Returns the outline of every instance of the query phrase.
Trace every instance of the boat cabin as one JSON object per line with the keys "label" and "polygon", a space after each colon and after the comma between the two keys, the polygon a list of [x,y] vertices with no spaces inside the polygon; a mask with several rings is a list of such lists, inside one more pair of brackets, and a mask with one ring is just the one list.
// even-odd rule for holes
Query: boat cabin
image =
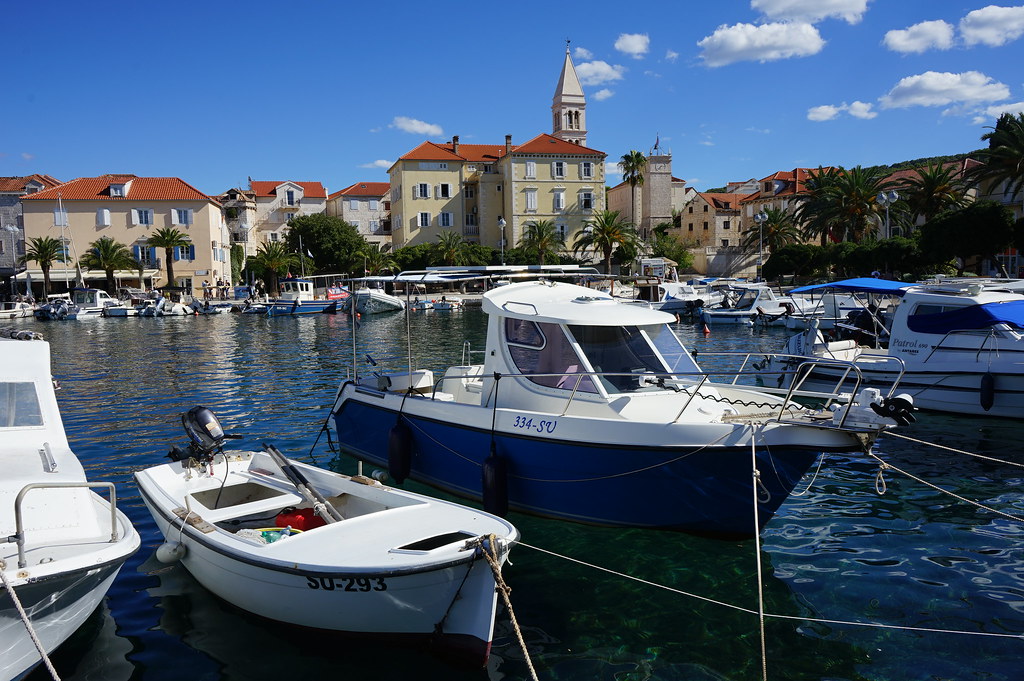
{"label": "boat cabin", "polygon": [[106,291],[92,288],[77,288],[72,291],[72,302],[84,308],[98,308],[110,306],[115,306],[120,304],[118,300],[110,296]]}
{"label": "boat cabin", "polygon": [[281,292],[279,298],[281,300],[288,300],[311,301],[315,299],[314,290],[312,281],[304,279],[284,279],[279,282]]}

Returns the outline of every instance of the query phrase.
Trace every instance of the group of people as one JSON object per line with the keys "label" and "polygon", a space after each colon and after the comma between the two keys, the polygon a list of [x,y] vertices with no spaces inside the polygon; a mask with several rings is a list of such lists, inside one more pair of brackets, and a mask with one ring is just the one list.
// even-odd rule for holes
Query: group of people
{"label": "group of people", "polygon": [[212,286],[208,280],[204,280],[202,284],[204,297],[205,301],[216,298],[227,300],[229,296],[231,285],[229,280],[218,279]]}

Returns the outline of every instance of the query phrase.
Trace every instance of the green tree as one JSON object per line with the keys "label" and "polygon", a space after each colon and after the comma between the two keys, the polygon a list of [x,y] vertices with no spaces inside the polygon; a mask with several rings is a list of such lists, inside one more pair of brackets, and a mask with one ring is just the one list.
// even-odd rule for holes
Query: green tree
{"label": "green tree", "polygon": [[245,250],[243,246],[239,244],[233,244],[230,249],[231,265],[231,282],[237,285],[243,281],[242,274],[245,264]]}
{"label": "green tree", "polygon": [[625,246],[629,248],[638,248],[639,238],[632,224],[622,219],[618,211],[603,210],[595,213],[593,217],[584,223],[584,229],[576,235],[572,248],[575,254],[584,251],[593,251],[602,253],[605,273],[611,275],[612,253],[617,246]]}
{"label": "green tree", "polygon": [[1005,112],[998,120],[995,127],[981,137],[982,141],[988,141],[989,147],[977,153],[982,164],[971,171],[971,177],[984,186],[983,191],[988,195],[997,194],[999,187],[1012,200],[1024,192],[1024,113],[1010,114]]}
{"label": "green tree", "polygon": [[646,168],[647,163],[647,159],[640,151],[632,150],[630,152],[622,156],[617,165],[623,177],[623,180],[629,184],[631,188],[631,220],[634,225],[639,221],[639,217],[637,213],[637,187],[644,185],[644,177],[643,173]]}
{"label": "green tree", "polygon": [[451,229],[443,229],[439,231],[437,242],[434,244],[436,256],[441,263],[447,266],[466,265],[466,244],[461,234]]}
{"label": "green tree", "polygon": [[115,293],[115,287],[114,270],[134,269],[136,260],[128,246],[108,236],[104,236],[91,243],[89,249],[79,260],[80,265],[89,269],[103,270],[106,278],[106,289],[108,293]]}
{"label": "green tree", "polygon": [[823,246],[829,238],[859,242],[878,230],[878,225],[883,224],[885,210],[877,201],[878,194],[893,187],[894,183],[886,179],[881,170],[863,168],[858,166],[851,169],[837,168],[820,169],[811,172],[804,191],[797,196],[798,206],[794,215],[801,226],[806,238],[820,238]]}
{"label": "green tree", "polygon": [[767,219],[759,225],[755,222],[743,232],[740,245],[746,253],[761,253],[765,251],[773,253],[788,245],[800,242],[801,233],[795,222],[792,214],[784,210],[773,207],[767,207],[763,211]]}
{"label": "green tree", "polygon": [[312,254],[313,267],[316,272],[331,273],[341,273],[350,272],[362,266],[362,258],[359,254],[366,246],[367,242],[354,226],[339,218],[320,214],[299,216],[288,222],[289,227],[285,240],[289,252],[296,254]]}
{"label": "green tree", "polygon": [[676,237],[656,229],[654,239],[651,245],[651,256],[666,258],[676,263],[677,272],[693,271],[694,256],[691,249],[696,248],[700,245],[696,240],[682,241]]}
{"label": "green tree", "polygon": [[173,253],[175,248],[190,246],[191,241],[188,235],[173,227],[165,227],[156,230],[146,238],[149,247],[163,248],[165,256],[165,266],[167,279],[166,286],[176,286],[173,268]]}
{"label": "green tree", "polygon": [[253,265],[260,270],[266,279],[268,293],[273,297],[278,294],[278,277],[288,272],[290,267],[298,265],[299,261],[297,255],[289,250],[286,242],[277,242],[266,242],[260,245],[253,259]]}
{"label": "green tree", "polygon": [[1004,263],[997,259],[996,255],[1011,246],[1014,241],[1014,220],[1012,211],[1006,206],[994,201],[978,201],[962,209],[945,213],[922,227],[921,250],[932,262],[941,262],[957,257],[963,263],[975,256],[987,259],[1000,270],[1002,277],[1007,276]]}
{"label": "green tree", "polygon": [[43,275],[43,293],[44,299],[49,294],[50,286],[50,271],[53,264],[59,260],[63,262],[66,256],[63,244],[59,239],[48,237],[34,237],[29,240],[25,255],[21,259],[22,264],[31,261],[38,263]]}
{"label": "green tree", "polygon": [[516,246],[534,255],[538,265],[543,266],[548,257],[557,260],[560,254],[565,248],[565,237],[557,228],[552,220],[540,220],[527,223],[522,236]]}
{"label": "green tree", "polygon": [[399,267],[391,253],[381,250],[381,245],[377,242],[366,246],[357,254],[363,258],[363,268],[366,276],[371,276],[376,275],[384,271]]}
{"label": "green tree", "polygon": [[915,174],[905,179],[899,191],[908,209],[909,224],[913,226],[920,218],[926,222],[945,211],[964,207],[967,203],[967,184],[960,175],[959,166],[952,164],[945,165],[938,163],[934,163],[915,169]]}

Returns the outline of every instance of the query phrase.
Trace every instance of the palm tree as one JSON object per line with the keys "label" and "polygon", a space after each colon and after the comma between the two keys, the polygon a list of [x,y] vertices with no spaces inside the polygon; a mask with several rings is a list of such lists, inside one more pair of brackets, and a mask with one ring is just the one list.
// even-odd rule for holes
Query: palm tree
{"label": "palm tree", "polygon": [[766,219],[761,225],[755,224],[744,231],[740,246],[748,253],[756,252],[760,253],[764,250],[775,252],[790,244],[799,243],[801,239],[801,233],[795,222],[792,214],[787,211],[772,207],[763,209]]}
{"label": "palm tree", "polygon": [[125,269],[131,269],[135,267],[136,259],[127,246],[108,236],[104,236],[91,243],[89,249],[79,260],[80,265],[89,269],[100,269],[104,271],[106,276],[106,289],[108,293],[113,293],[115,284],[114,275],[114,270]]}
{"label": "palm tree", "polygon": [[173,253],[174,249],[188,246],[192,243],[188,235],[173,227],[165,227],[154,231],[147,239],[148,246],[159,248],[164,248],[167,277],[166,286],[176,286],[173,270]]}
{"label": "palm tree", "polygon": [[952,164],[931,163],[927,166],[915,169],[916,175],[905,179],[900,192],[908,207],[911,226],[921,217],[926,223],[939,214],[950,209],[958,209],[964,207],[968,202],[966,198],[967,186],[956,165]]}
{"label": "palm tree", "polygon": [[22,264],[32,260],[38,264],[43,274],[43,294],[44,300],[49,293],[50,285],[50,270],[54,262],[58,260],[63,262],[66,255],[62,240],[50,237],[36,237],[29,240],[25,255],[21,257]]}
{"label": "palm tree", "polygon": [[531,253],[536,252],[539,264],[542,268],[548,255],[557,260],[559,255],[565,248],[565,237],[557,228],[552,220],[540,220],[526,223],[523,235],[517,244],[519,248]]}
{"label": "palm tree", "polygon": [[600,251],[603,256],[606,274],[611,274],[611,257],[614,250],[617,246],[632,248],[638,247],[640,240],[632,224],[626,221],[622,220],[618,211],[603,210],[595,214],[594,217],[584,223],[584,229],[576,235],[572,248],[575,253],[588,250]]}
{"label": "palm tree", "polygon": [[632,220],[632,224],[636,225],[639,221],[639,216],[637,213],[636,187],[644,185],[644,180],[643,171],[646,169],[647,159],[640,151],[632,150],[627,154],[623,155],[617,165],[623,176],[623,180],[629,183],[631,188],[632,208],[631,212]]}
{"label": "palm tree", "polygon": [[878,194],[894,186],[893,182],[886,179],[879,170],[871,171],[858,166],[851,169],[821,169],[816,173],[812,171],[803,193],[797,197],[800,203],[796,211],[796,218],[802,223],[804,233],[807,238],[821,237],[823,245],[829,236],[835,239],[860,242],[883,221],[884,210],[877,200]]}
{"label": "palm tree", "polygon": [[438,241],[435,245],[436,251],[439,258],[444,264],[449,266],[465,264],[466,254],[465,244],[462,235],[450,229],[442,229],[438,235]]}
{"label": "palm tree", "polygon": [[971,174],[977,181],[988,185],[987,194],[999,193],[993,189],[1005,182],[1003,191],[1011,200],[1024,192],[1024,113],[1012,114],[1007,113],[1001,115],[992,131],[984,134],[981,139],[990,143],[988,149],[980,150],[979,159],[984,165],[976,167]]}
{"label": "palm tree", "polygon": [[263,270],[264,275],[267,279],[268,293],[273,297],[278,294],[278,275],[288,272],[289,268],[298,264],[298,256],[294,253],[290,252],[285,242],[277,241],[275,242],[265,242],[259,247],[253,260],[257,267]]}
{"label": "palm tree", "polygon": [[364,248],[358,251],[355,255],[364,259],[364,271],[367,276],[377,275],[381,271],[399,267],[391,253],[381,250],[381,245],[378,243],[368,244]]}

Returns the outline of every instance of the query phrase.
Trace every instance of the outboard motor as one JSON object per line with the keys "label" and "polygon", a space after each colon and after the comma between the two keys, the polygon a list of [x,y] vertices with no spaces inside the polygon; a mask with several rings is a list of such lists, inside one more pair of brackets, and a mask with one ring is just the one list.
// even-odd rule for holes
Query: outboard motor
{"label": "outboard motor", "polygon": [[182,425],[190,441],[186,449],[174,445],[167,456],[174,461],[180,461],[191,458],[204,462],[212,460],[214,454],[222,448],[226,436],[218,420],[211,410],[203,406],[196,406],[181,415]]}

